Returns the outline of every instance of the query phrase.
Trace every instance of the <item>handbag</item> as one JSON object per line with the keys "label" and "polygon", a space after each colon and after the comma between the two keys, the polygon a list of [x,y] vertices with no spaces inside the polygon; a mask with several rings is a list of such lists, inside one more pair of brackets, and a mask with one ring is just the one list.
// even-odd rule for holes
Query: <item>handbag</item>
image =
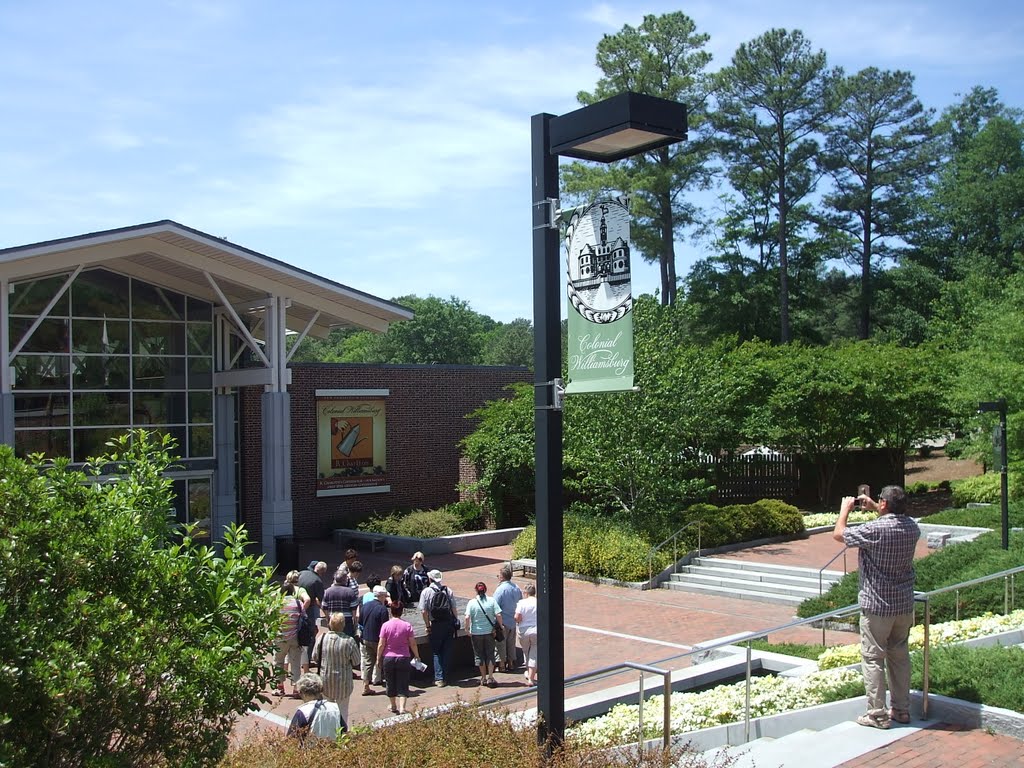
{"label": "handbag", "polygon": [[493,634],[496,641],[499,642],[503,641],[505,637],[503,627],[492,621],[486,612],[482,598],[478,598],[484,616],[491,625],[493,629]]}

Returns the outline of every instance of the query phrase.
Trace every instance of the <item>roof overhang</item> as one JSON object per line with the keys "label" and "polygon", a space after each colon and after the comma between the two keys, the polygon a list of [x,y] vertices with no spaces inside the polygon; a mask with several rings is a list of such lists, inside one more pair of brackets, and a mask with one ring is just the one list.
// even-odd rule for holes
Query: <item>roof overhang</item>
{"label": "roof overhang", "polygon": [[218,304],[222,303],[205,275],[210,274],[233,307],[258,306],[269,296],[289,298],[288,329],[302,331],[315,316],[309,335],[325,337],[332,327],[345,325],[384,333],[390,323],[411,318],[414,314],[405,307],[341,284],[257,252],[168,220],[156,222],[0,250],[0,276],[10,280],[21,280],[69,271],[77,266],[103,267]]}

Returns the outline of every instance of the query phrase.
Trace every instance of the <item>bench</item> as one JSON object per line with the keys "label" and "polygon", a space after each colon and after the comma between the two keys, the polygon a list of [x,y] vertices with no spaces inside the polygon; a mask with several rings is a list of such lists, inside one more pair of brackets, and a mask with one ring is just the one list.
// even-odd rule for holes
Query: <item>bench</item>
{"label": "bench", "polygon": [[363,543],[370,549],[371,553],[375,553],[379,549],[383,549],[386,544],[386,540],[381,536],[367,532],[360,532],[344,529],[334,530],[332,537],[334,544],[339,546],[343,545],[347,546],[351,546],[356,543]]}
{"label": "bench", "polygon": [[531,559],[526,558],[522,559],[515,559],[508,562],[513,574],[518,572],[525,576],[528,574],[536,574],[537,568],[537,563],[536,559]]}

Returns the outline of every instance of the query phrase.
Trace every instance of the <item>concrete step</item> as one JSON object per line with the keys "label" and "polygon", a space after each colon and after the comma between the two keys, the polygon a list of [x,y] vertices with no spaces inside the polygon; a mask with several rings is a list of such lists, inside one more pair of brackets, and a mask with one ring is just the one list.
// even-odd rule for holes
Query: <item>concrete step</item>
{"label": "concrete step", "polygon": [[[760,562],[726,558],[699,557],[694,559],[691,564],[702,567],[723,568],[731,570],[754,571],[761,573],[769,573],[817,579],[818,569],[798,566],[791,566]],[[833,581],[841,579],[844,575],[843,571],[833,570],[826,570],[822,572],[823,578]]]}
{"label": "concrete step", "polygon": [[761,738],[744,745],[715,748],[704,753],[710,760],[724,753],[734,760],[730,768],[832,768],[845,762],[892,743],[919,730],[916,725],[894,725],[890,730],[881,730],[860,726],[851,720],[820,730],[803,729],[778,738]]}
{"label": "concrete step", "polygon": [[662,583],[661,588],[696,593],[716,595],[729,598],[795,606],[800,604],[806,598],[799,596],[789,595],[777,592],[748,590],[740,587],[707,585],[694,582],[668,580]]}
{"label": "concrete step", "polygon": [[[806,575],[783,573],[775,573],[745,569],[736,569],[717,566],[692,565],[684,567],[683,574],[696,575],[730,580],[767,583],[813,589],[817,595],[819,588],[819,580],[817,574]],[[821,588],[826,592],[834,581],[823,576],[820,583]]]}
{"label": "concrete step", "polygon": [[750,592],[790,596],[802,601],[819,595],[819,590],[817,584],[804,586],[798,586],[786,583],[730,577],[726,575],[687,572],[673,575],[670,580],[674,584],[685,584],[727,588],[740,589]]}

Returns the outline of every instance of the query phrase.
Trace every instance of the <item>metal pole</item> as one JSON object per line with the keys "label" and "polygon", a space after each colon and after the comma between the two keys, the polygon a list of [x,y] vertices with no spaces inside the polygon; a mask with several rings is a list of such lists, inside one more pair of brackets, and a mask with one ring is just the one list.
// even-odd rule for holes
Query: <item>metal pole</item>
{"label": "metal pole", "polygon": [[1009,547],[1008,487],[1008,465],[1007,432],[1007,408],[1005,399],[999,399],[1000,408],[999,412],[1000,422],[1000,437],[1001,509],[1002,548],[1007,551]]}
{"label": "metal pole", "polygon": [[547,756],[563,739],[565,724],[564,699],[564,632],[562,474],[562,411],[555,406],[553,381],[561,376],[561,342],[559,244],[559,230],[550,226],[553,213],[546,200],[558,198],[558,157],[550,153],[550,122],[553,115],[537,114],[531,120],[535,393],[535,505],[537,532],[538,646],[538,742],[545,746]]}
{"label": "metal pole", "polygon": [[930,664],[930,600],[926,596],[924,603],[925,603],[923,632],[923,674],[922,699],[922,718],[928,720],[928,708]]}
{"label": "metal pole", "polygon": [[746,646],[746,673],[745,696],[745,715],[744,738],[744,743],[749,743],[750,739],[750,700],[751,678],[751,668],[752,648],[751,641],[748,640]]}
{"label": "metal pole", "polygon": [[666,672],[663,676],[663,747],[666,751],[670,747],[671,725],[671,698],[672,692],[671,673]]}
{"label": "metal pole", "polygon": [[639,673],[639,691],[638,710],[639,722],[638,745],[638,753],[642,755],[644,744],[644,730],[643,732],[644,722],[643,714],[644,708],[645,686],[644,674],[642,670]]}

